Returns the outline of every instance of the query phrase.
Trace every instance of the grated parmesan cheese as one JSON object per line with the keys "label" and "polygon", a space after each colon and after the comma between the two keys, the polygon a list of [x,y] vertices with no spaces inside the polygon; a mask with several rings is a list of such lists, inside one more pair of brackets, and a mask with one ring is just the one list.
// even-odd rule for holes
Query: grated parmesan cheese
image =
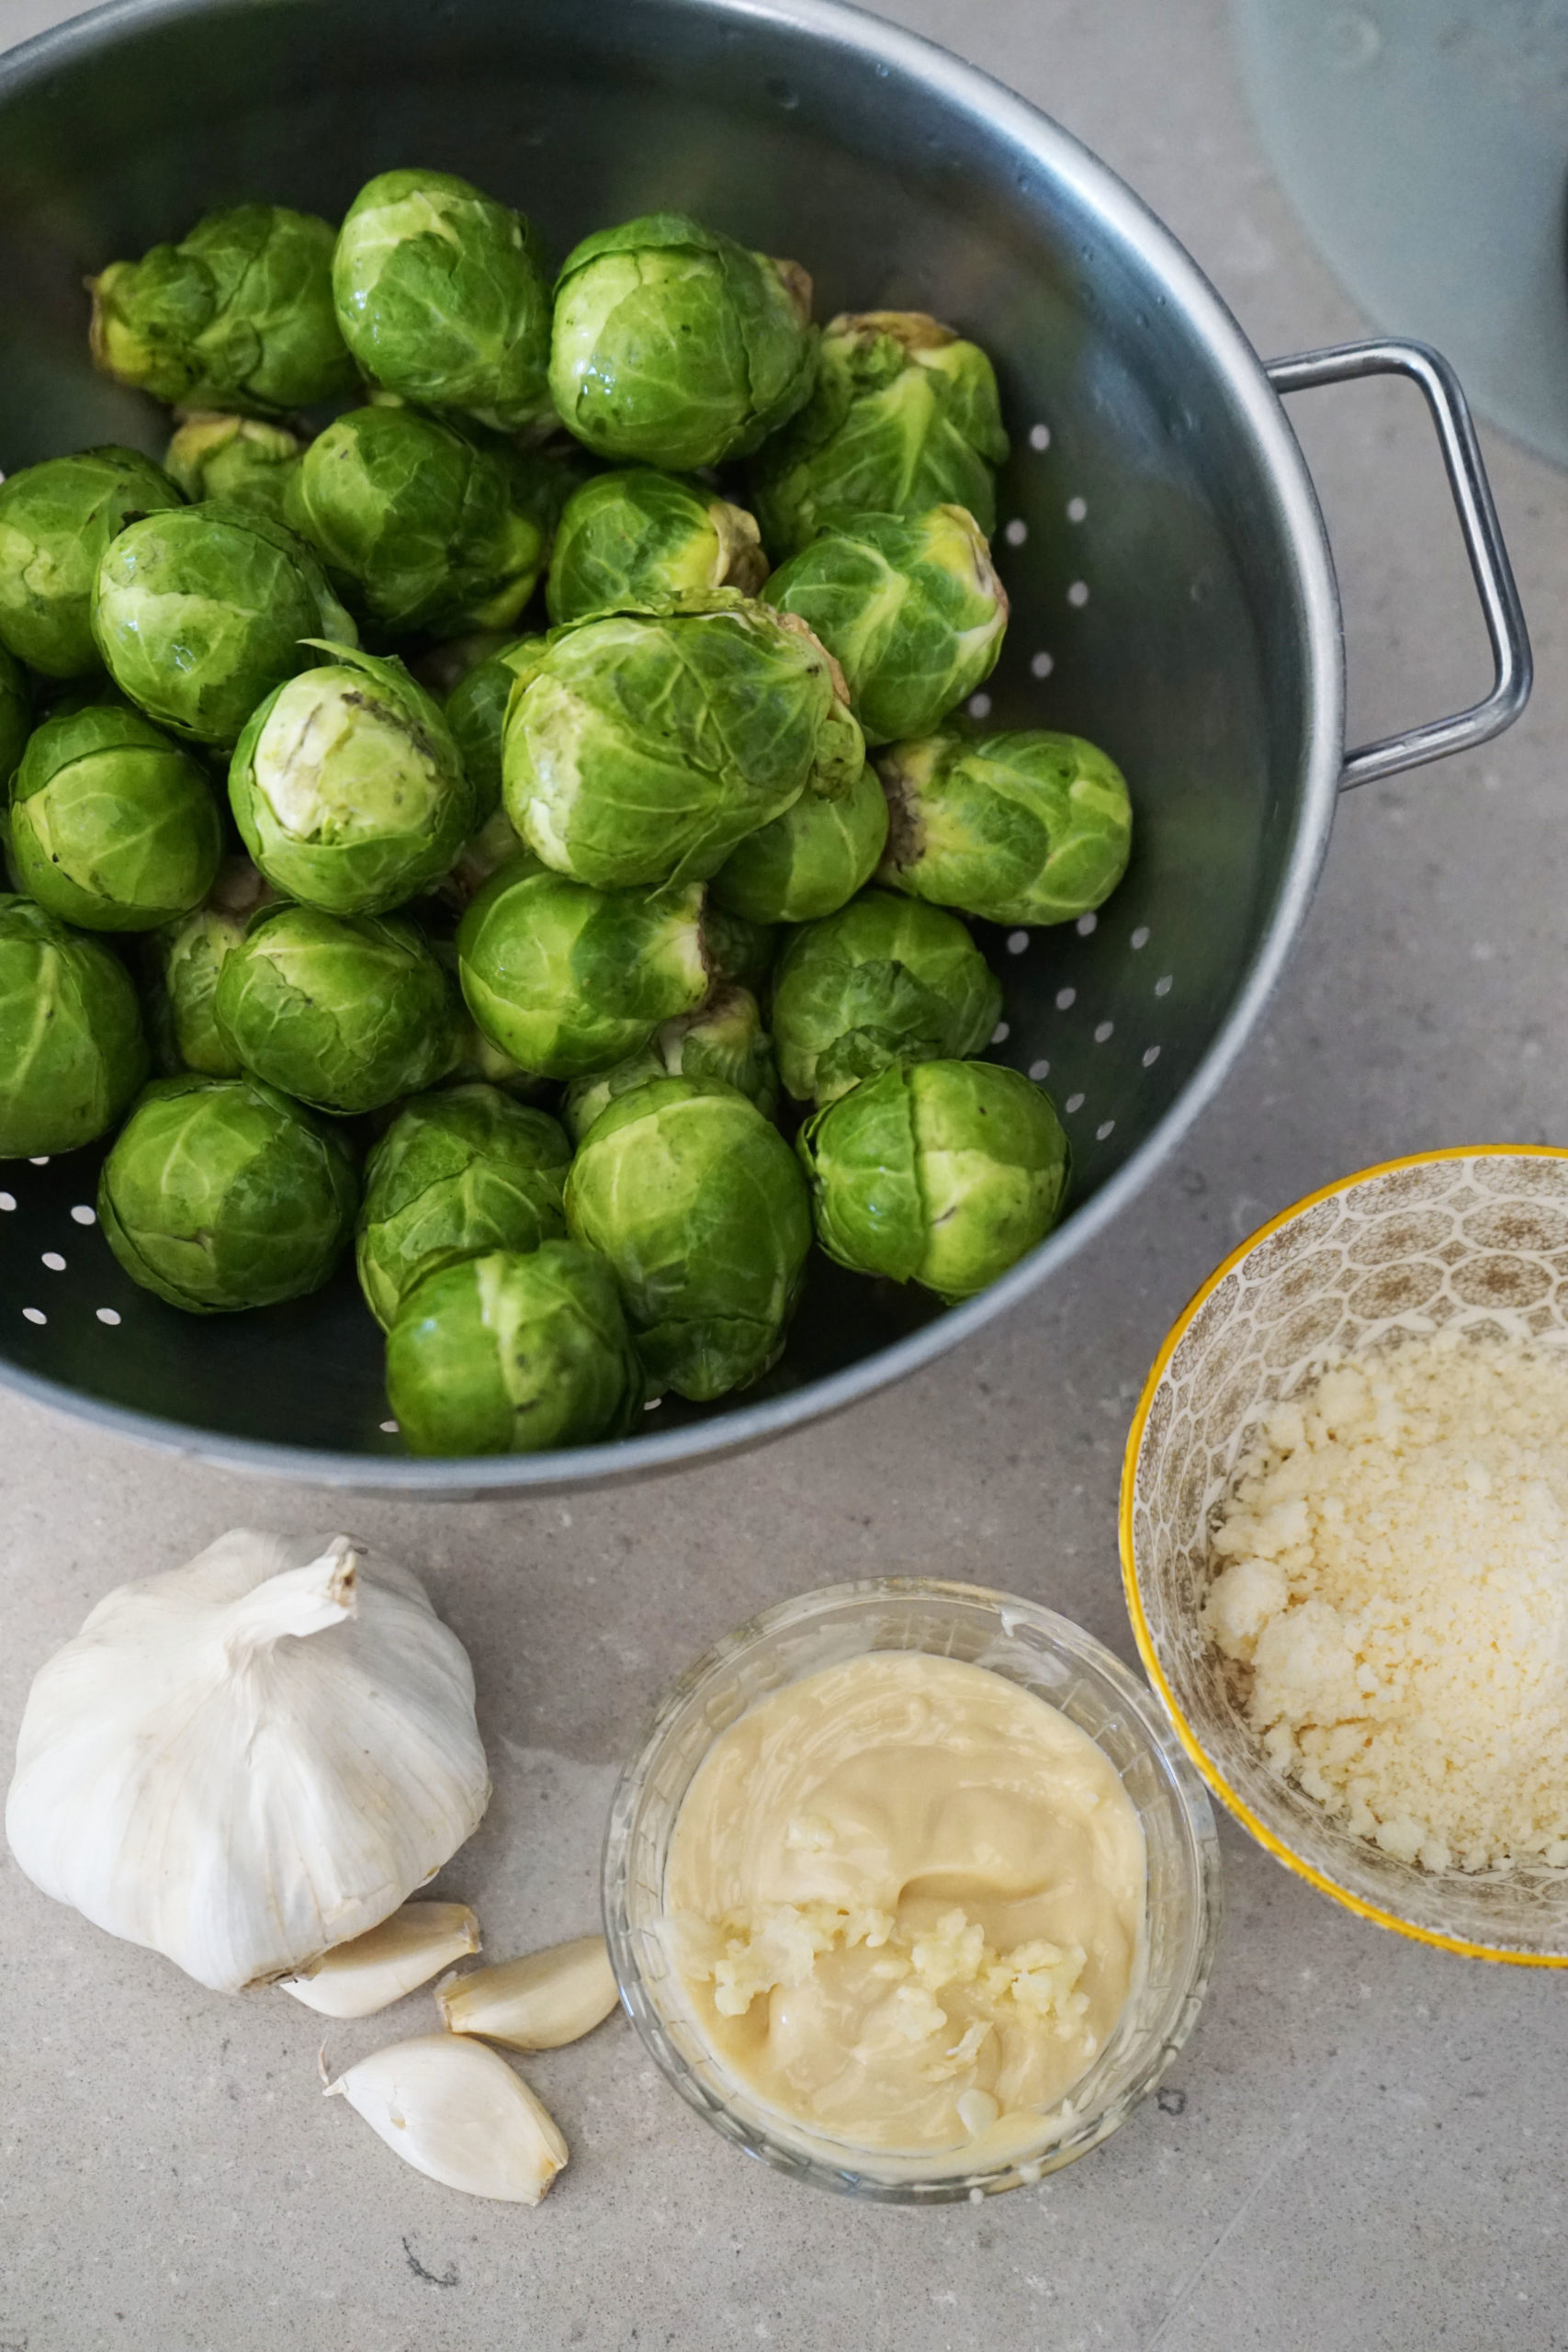
{"label": "grated parmesan cheese", "polygon": [[1568,1866],[1568,1363],[1555,1351],[1447,1331],[1337,1363],[1268,1419],[1262,1445],[1237,1466],[1212,1538],[1218,1570],[1204,1606],[1205,1625],[1222,1653],[1248,1669],[1247,1711],[1272,1764],[1357,1835],[1432,1871],[1503,1869],[1525,1860]]}

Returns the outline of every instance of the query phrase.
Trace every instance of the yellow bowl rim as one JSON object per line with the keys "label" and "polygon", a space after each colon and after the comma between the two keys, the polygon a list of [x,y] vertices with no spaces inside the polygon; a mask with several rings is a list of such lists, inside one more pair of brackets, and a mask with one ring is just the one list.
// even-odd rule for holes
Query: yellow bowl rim
{"label": "yellow bowl rim", "polygon": [[1531,1953],[1468,1941],[1421,1928],[1354,1894],[1303,1859],[1264,1825],[1229,1784],[1205,1751],[1178,1702],[1158,1659],[1141,1599],[1133,1539],[1134,1481],[1139,1452],[1154,1398],[1175,1351],[1199,1310],[1225,1279],[1260,1243],[1325,1200],[1401,1169],[1449,1160],[1508,1156],[1568,1159],[1568,1147],[1528,1144],[1483,1144],[1438,1148],[1382,1161],[1314,1190],[1260,1226],[1213,1271],[1172,1323],[1150,1369],[1133,1418],[1124,1453],[1119,1507],[1119,1542],[1125,1600],[1142,1663],[1192,1762],[1229,1811],[1274,1858],[1351,1912],[1404,1937],[1461,1955],[1506,1964],[1553,1968],[1568,1968],[1568,1954]]}

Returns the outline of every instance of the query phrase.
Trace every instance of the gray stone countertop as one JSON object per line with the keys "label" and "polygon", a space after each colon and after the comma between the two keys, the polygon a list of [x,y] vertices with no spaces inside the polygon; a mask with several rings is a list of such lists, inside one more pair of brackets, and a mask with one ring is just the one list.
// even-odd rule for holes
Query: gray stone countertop
{"label": "gray stone countertop", "polygon": [[[462,2199],[400,2166],[316,2078],[320,2020],[279,1996],[221,2000],[47,1902],[0,1856],[0,2352],[513,2352],[513,2347],[695,2352],[1417,2352],[1568,2346],[1562,2154],[1568,2130],[1562,1979],[1450,1958],[1361,1924],[1283,1871],[1224,1821],[1228,1916],[1207,2010],[1166,2088],[1097,2154],[1037,2188],[972,2208],[908,2212],[834,2201],[745,2161],[681,2105],[621,2021],[527,2069],[571,2141],[572,2165],[539,2211]],[[1486,752],[1362,794],[1342,806],[1314,908],[1270,1017],[1161,1181],[1045,1295],[908,1385],[749,1460],[632,1490],[498,1507],[352,1506],[357,1532],[419,1566],[474,1658],[497,1792],[484,1827],[440,1882],[477,1903],[496,1955],[591,1928],[603,1804],[645,1709],[695,1651],[762,1603],[856,1572],[925,1571],[1007,1587],[1051,1603],[1132,1657],[1115,1555],[1116,1477],[1131,1405],[1171,1315],[1235,1240],[1309,1188],[1385,1156],[1460,1140],[1568,1138],[1568,1066],[1559,1042],[1568,912],[1562,841],[1568,481],[1491,435],[1486,450],[1534,634],[1539,685],[1524,724]],[[1120,170],[1186,242],[1267,356],[1366,331],[1305,243],[1253,139],[1218,0],[903,0],[886,12],[970,56],[1063,120]],[[308,1530],[323,1515],[311,1494],[173,1465],[8,1399],[0,1408],[0,1740],[7,1749],[31,1673],[110,1584],[178,1563],[232,1522]],[[1427,424],[1413,390],[1381,384],[1315,396],[1294,413],[1325,504],[1345,592],[1355,735],[1452,708],[1485,682],[1484,649]],[[420,1997],[327,2036],[340,2063],[434,2021]],[[0,39],[17,40],[74,11],[56,0],[0,0]]]}

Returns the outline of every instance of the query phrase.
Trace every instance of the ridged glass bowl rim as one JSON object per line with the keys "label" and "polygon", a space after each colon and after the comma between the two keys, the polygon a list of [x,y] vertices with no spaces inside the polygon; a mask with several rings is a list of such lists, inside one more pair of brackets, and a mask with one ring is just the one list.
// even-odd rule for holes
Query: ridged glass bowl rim
{"label": "ridged glass bowl rim", "polygon": [[[971,2199],[1036,2182],[1104,2142],[1159,2082],[1190,2037],[1202,2004],[1217,1948],[1222,1915],[1219,1839],[1207,1794],[1155,1696],[1109,1649],[1075,1623],[1024,1597],[952,1580],[886,1576],[820,1587],[760,1611],[713,1645],[668,1687],[651,1714],[613,1793],[604,1850],[602,1890],[605,1936],[624,2005],[650,2056],[682,2098],[729,2141],[781,2171],[833,2192],[894,2204],[924,2205]],[[1179,1835],[1167,1844],[1180,1859],[1192,1912],[1183,1965],[1131,2076],[1042,2151],[966,2172],[891,2179],[857,2168],[853,2151],[823,2136],[791,2128],[737,2086],[723,2098],[694,2068],[670,2034],[671,2006],[643,1971],[637,1946],[651,1928],[632,1919],[628,1900],[634,1850],[650,1804],[665,1802],[651,1784],[675,1733],[748,1656],[818,1620],[908,1609],[911,1620],[943,1604],[992,1614],[1001,1634],[1024,1631],[1050,1653],[1100,1687],[1136,1728],[1174,1810]],[[938,1654],[928,1641],[874,1645]],[[736,1718],[713,1724],[709,1746]]]}

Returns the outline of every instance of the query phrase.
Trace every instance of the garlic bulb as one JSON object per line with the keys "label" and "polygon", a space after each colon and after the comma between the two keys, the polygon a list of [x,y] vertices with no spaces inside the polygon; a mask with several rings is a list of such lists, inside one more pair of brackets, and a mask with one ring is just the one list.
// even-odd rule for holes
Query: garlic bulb
{"label": "garlic bulb", "polygon": [[467,1655],[408,1569],[362,1555],[344,1536],[298,1541],[237,1529],[184,1567],[112,1591],[35,1679],[23,1717],[5,1824],[15,1858],[37,1885],[110,1932],[163,1952],[207,1986],[225,1992],[301,1970],[328,1949],[378,1924],[433,1873],[478,1826],[490,1792]]}
{"label": "garlic bulb", "polygon": [[424,1984],[450,1962],[479,1951],[478,1917],[469,1906],[453,1902],[416,1901],[408,1903],[367,1932],[331,1950],[308,1968],[279,1979],[277,1987],[319,2013],[342,2019],[374,2014]]}
{"label": "garlic bulb", "polygon": [[485,2045],[446,2033],[415,2038],[376,2052],[327,2086],[327,2096],[343,2095],[394,2152],[417,2169],[445,2185],[478,2196],[536,2205],[568,2159],[567,2143],[547,2110],[505,2061]]}
{"label": "garlic bulb", "polygon": [[619,2003],[619,1991],[604,1936],[590,1936],[533,1953],[522,1959],[449,1977],[436,1987],[434,1996],[448,2031],[497,2041],[525,2052],[561,2047],[585,2035],[606,2018]]}

